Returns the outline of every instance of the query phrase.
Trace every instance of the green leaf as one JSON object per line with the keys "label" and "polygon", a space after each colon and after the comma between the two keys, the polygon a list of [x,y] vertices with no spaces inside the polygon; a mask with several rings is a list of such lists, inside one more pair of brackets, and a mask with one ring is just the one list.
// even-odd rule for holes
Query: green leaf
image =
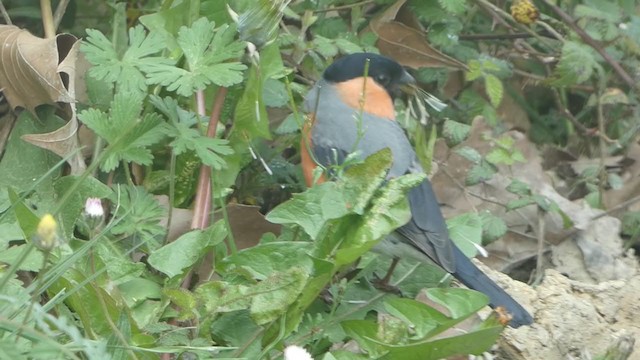
{"label": "green leaf", "polygon": [[330,220],[339,218],[349,213],[346,201],[342,195],[338,190],[337,184],[332,182],[327,182],[313,187],[301,194],[294,194],[292,199],[278,206],[268,213],[266,217],[268,221],[279,224],[296,224],[302,227],[305,232],[313,239],[317,237],[325,223]]}
{"label": "green leaf", "polygon": [[482,245],[482,222],[479,216],[475,213],[466,213],[447,220],[447,225],[450,237],[454,242],[468,257],[472,257],[476,255],[478,251],[477,246]]}
{"label": "green leaf", "polygon": [[106,268],[109,279],[114,285],[121,284],[131,280],[136,277],[141,275],[145,269],[145,264],[138,262],[133,262],[130,258],[119,253],[112,247],[99,242],[96,246],[97,248],[97,253],[100,259]]}
{"label": "green leaf", "polygon": [[227,234],[225,221],[218,221],[213,225],[204,230],[193,230],[181,236],[174,241],[156,250],[150,255],[148,260],[149,264],[159,271],[171,278],[182,274],[184,270],[189,268],[206,255],[206,250],[223,241]]}
{"label": "green leaf", "polygon": [[385,181],[388,169],[391,167],[393,161],[391,151],[387,148],[371,155],[362,163],[355,164],[347,169],[340,184],[342,190],[349,209],[358,214],[363,214],[366,206],[379,188]]}
{"label": "green leaf", "polygon": [[[30,251],[26,258],[21,262],[17,268],[17,270],[24,271],[33,271],[35,272],[43,270],[43,254],[39,251]],[[0,252],[0,262],[10,265],[16,263],[20,256],[29,246],[24,244],[22,245],[17,245],[11,246],[5,249],[3,247]],[[3,277],[8,275],[5,273]]]}
{"label": "green leaf", "polygon": [[533,200],[539,208],[546,212],[549,212],[555,209],[557,209],[557,204],[551,200],[546,197],[541,195],[536,194],[532,196]]}
{"label": "green leaf", "polygon": [[593,50],[587,45],[570,41],[565,41],[562,50],[562,54],[559,62],[554,70],[554,80],[550,83],[555,86],[565,86],[583,83],[589,79],[595,70],[602,72],[603,70],[597,61]]}
{"label": "green leaf", "polygon": [[503,164],[507,165],[511,165],[514,163],[511,158],[509,151],[505,149],[500,147],[496,147],[491,150],[486,156],[486,160],[492,164],[497,165]]}
{"label": "green leaf", "polygon": [[508,229],[506,224],[503,219],[496,216],[489,212],[482,212],[480,216],[482,223],[482,238],[483,242],[491,242],[496,240],[501,237],[506,233]]}
{"label": "green leaf", "polygon": [[438,2],[442,8],[443,8],[448,12],[454,15],[456,15],[463,14],[467,9],[467,5],[466,0],[438,0]]}
{"label": "green leaf", "polygon": [[177,305],[180,310],[178,317],[179,320],[184,320],[195,319],[198,315],[196,307],[197,304],[196,297],[194,294],[187,290],[182,288],[165,288],[163,291],[170,301]]}
{"label": "green leaf", "polygon": [[492,164],[484,160],[483,160],[478,164],[474,165],[469,171],[465,180],[465,184],[468,186],[472,186],[484,181],[490,180],[497,171],[497,168]]}
{"label": "green leaf", "polygon": [[80,47],[85,54],[87,60],[95,65],[89,69],[89,75],[97,79],[116,84],[116,93],[125,92],[138,94],[145,93],[147,89],[144,76],[140,70],[151,64],[158,66],[172,66],[173,60],[157,56],[151,56],[165,49],[165,42],[162,36],[156,33],[151,33],[147,37],[141,25],[129,29],[129,46],[122,56],[118,56],[113,44],[99,30],[87,29],[87,37]]}
{"label": "green leaf", "polygon": [[143,102],[143,96],[132,93],[120,92],[115,95],[109,114],[96,109],[83,110],[78,116],[80,120],[97,134],[108,142],[110,146],[104,151],[108,154],[101,165],[101,169],[106,172],[114,170],[118,165],[119,161],[133,162],[143,165],[151,165],[154,156],[147,147],[156,143],[165,137],[166,130],[160,116],[154,113],[145,115],[141,120],[140,118]]}
{"label": "green leaf", "polygon": [[488,304],[489,299],[486,295],[480,292],[472,290],[460,288],[433,288],[425,290],[428,298],[441,305],[447,308],[454,319],[463,319],[469,317]]}
{"label": "green leaf", "polygon": [[289,98],[287,90],[284,83],[281,81],[273,79],[266,79],[264,86],[263,95],[264,101],[266,106],[273,107],[282,107],[288,104]]}
{"label": "green leaf", "polygon": [[426,337],[429,333],[435,329],[441,324],[449,322],[450,318],[433,308],[423,303],[412,299],[402,298],[392,298],[384,302],[385,309],[391,314],[405,321],[415,332],[414,338],[419,339]]}
{"label": "green leaf", "polygon": [[190,28],[184,26],[180,28],[177,41],[184,54],[187,64],[187,69],[182,69],[166,63],[146,63],[141,68],[148,76],[147,83],[166,86],[168,91],[176,91],[178,95],[187,97],[197,90],[202,90],[208,85],[213,84],[226,87],[240,83],[243,79],[242,72],[246,69],[245,65],[237,61],[227,62],[227,60],[239,58],[242,54],[245,46],[243,42],[234,41],[234,29],[226,25],[216,28],[214,23],[209,21],[205,18],[201,18],[192,24]]}
{"label": "green leaf", "polygon": [[313,40],[313,47],[315,51],[316,51],[325,58],[332,58],[338,54],[338,48],[332,40],[321,36],[320,35],[316,35]]}
{"label": "green leaf", "polygon": [[494,75],[489,74],[485,76],[485,82],[486,90],[492,105],[497,108],[502,100],[504,90],[503,85],[500,79]]}
{"label": "green leaf", "polygon": [[119,236],[123,235],[133,237],[145,243],[148,248],[155,249],[159,244],[157,240],[165,235],[165,228],[159,222],[166,217],[166,211],[153,196],[148,193],[141,187],[137,187],[122,185],[118,185],[110,197],[113,208],[113,225],[108,231],[113,235]]}
{"label": "green leaf", "polygon": [[468,65],[468,69],[466,73],[465,74],[465,79],[468,81],[472,81],[476,79],[477,79],[483,75],[482,69],[480,61],[474,59],[474,60],[469,61]]}
{"label": "green leaf", "polygon": [[472,148],[468,146],[464,146],[464,147],[456,149],[455,151],[457,154],[474,163],[477,164],[482,160],[482,156],[477,150]]}
{"label": "green leaf", "polygon": [[514,210],[527,206],[534,204],[534,200],[529,196],[509,201],[506,205],[507,210]]}
{"label": "green leaf", "polygon": [[252,289],[253,296],[250,308],[252,318],[259,325],[263,325],[275,320],[286,312],[289,306],[294,303],[304,288],[309,274],[304,270],[298,267],[294,267],[286,271],[275,273],[260,283]]}
{"label": "green leaf", "polygon": [[173,129],[168,129],[166,133],[175,138],[170,144],[177,156],[194,150],[204,164],[213,168],[219,170],[226,166],[226,162],[221,155],[230,155],[234,152],[228,145],[228,141],[223,139],[211,138],[201,134],[198,130],[191,127],[198,122],[198,118],[197,114],[185,110],[179,107],[177,101],[169,97],[162,99],[156,96],[151,96],[149,101],[153,104],[170,119]]}
{"label": "green leaf", "polygon": [[313,268],[313,264],[312,260],[308,255],[312,244],[308,242],[273,242],[262,244],[243,250],[224,259],[218,266],[222,272],[228,272],[235,267],[247,271],[257,280],[263,280],[271,274],[284,271],[295,266],[305,269],[310,273]]}
{"label": "green leaf", "polygon": [[238,310],[249,309],[253,320],[260,326],[276,319],[285,313],[289,306],[295,302],[303,289],[309,275],[304,269],[294,267],[282,272],[274,273],[259,283],[251,286],[227,284],[218,280],[200,285],[196,290],[196,296],[204,305],[207,313],[229,312]]}
{"label": "green leaf", "polygon": [[459,144],[467,138],[469,134],[471,129],[470,125],[465,124],[461,123],[448,119],[446,119],[443,128],[443,135],[449,146],[452,147]]}
{"label": "green leaf", "polygon": [[513,179],[511,183],[507,186],[506,190],[514,194],[522,196],[526,196],[531,195],[531,189],[529,185],[517,179]]}

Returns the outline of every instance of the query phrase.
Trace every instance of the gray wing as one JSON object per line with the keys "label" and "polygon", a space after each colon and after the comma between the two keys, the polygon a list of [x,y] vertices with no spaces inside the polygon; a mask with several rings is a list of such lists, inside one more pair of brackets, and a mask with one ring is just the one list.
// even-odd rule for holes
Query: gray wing
{"label": "gray wing", "polygon": [[[317,161],[324,166],[341,163],[349,153],[358,150],[363,159],[385,148],[389,148],[392,152],[394,161],[388,175],[390,177],[396,177],[412,172],[422,171],[415,153],[404,132],[397,122],[366,114],[360,117],[357,111],[342,102],[331,85],[321,80],[312,90],[305,100],[305,110],[310,113],[315,113],[315,120],[312,130],[313,151]],[[452,248],[453,244],[449,238],[446,225],[430,182],[427,178],[423,183],[410,191],[409,197],[412,219],[397,231],[405,241],[426,255],[449,272],[455,271],[455,262]]]}

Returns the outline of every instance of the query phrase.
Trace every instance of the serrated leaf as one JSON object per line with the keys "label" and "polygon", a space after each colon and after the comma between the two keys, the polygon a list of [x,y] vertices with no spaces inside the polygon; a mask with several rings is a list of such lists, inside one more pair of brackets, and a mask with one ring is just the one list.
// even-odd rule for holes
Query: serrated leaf
{"label": "serrated leaf", "polygon": [[511,183],[507,186],[506,190],[514,194],[522,196],[526,196],[531,195],[531,189],[529,185],[517,179],[513,179]]}
{"label": "serrated leaf", "polygon": [[485,87],[491,103],[494,107],[498,107],[502,99],[504,90],[503,85],[500,79],[494,75],[490,74],[485,76]]}
{"label": "serrated leaf", "polygon": [[165,229],[159,222],[166,217],[166,210],[147,192],[141,187],[121,185],[114,189],[110,199],[113,205],[113,225],[108,231],[115,237],[129,236],[138,238],[140,241],[145,242],[148,248],[154,249],[158,244],[157,240],[164,235]]}
{"label": "serrated leaf", "polygon": [[141,69],[147,74],[147,83],[166,86],[168,91],[175,91],[182,96],[189,96],[195,91],[204,89],[207,85],[214,84],[226,87],[240,83],[243,79],[243,72],[247,67],[238,61],[225,62],[230,59],[237,59],[242,55],[245,44],[234,40],[234,29],[226,25],[216,28],[214,23],[209,21],[205,18],[200,18],[189,28],[182,26],[178,34],[178,44],[184,53],[187,64],[187,69],[182,69],[166,63],[153,63],[149,62],[142,65]]}
{"label": "serrated leaf", "polygon": [[78,116],[80,120],[97,134],[108,142],[110,146],[107,150],[107,155],[100,167],[105,172],[111,171],[117,167],[119,161],[133,162],[145,165],[150,165],[154,156],[147,147],[156,143],[165,136],[166,130],[162,124],[162,119],[156,113],[146,114],[142,119],[138,119],[143,105],[142,96],[135,93],[120,92],[114,96],[109,115],[97,109],[90,109],[82,111]]}
{"label": "serrated leaf", "polygon": [[537,204],[538,207],[546,212],[549,212],[553,210],[555,204],[555,208],[557,208],[557,204],[556,204],[545,196],[539,195],[538,196],[537,194],[532,196],[533,201]]}
{"label": "serrated leaf", "polygon": [[491,242],[496,240],[501,237],[506,233],[508,229],[506,224],[503,219],[492,214],[488,212],[483,212],[480,216],[482,223],[482,238],[483,242]]}
{"label": "serrated leaf", "polygon": [[104,80],[110,83],[115,83],[117,92],[141,93],[146,92],[147,86],[141,69],[150,64],[157,66],[173,66],[173,60],[158,56],[151,56],[165,49],[165,45],[163,37],[156,33],[151,33],[147,36],[141,25],[129,29],[129,46],[120,59],[112,43],[100,31],[92,29],[87,30],[88,35],[81,47],[88,61],[95,65],[89,69],[89,75],[99,80]]}
{"label": "serrated leaf", "polygon": [[465,179],[465,183],[468,187],[485,181],[490,180],[497,171],[496,167],[490,163],[486,161],[482,160],[480,163],[475,165],[469,170]]}
{"label": "serrated leaf", "polygon": [[178,319],[182,320],[186,320],[196,318],[198,314],[196,309],[197,303],[196,298],[193,293],[185,289],[181,288],[167,288],[163,290],[163,291],[170,301],[177,305],[180,310],[179,314]]}
{"label": "serrated leaf", "polygon": [[468,65],[468,69],[466,73],[465,74],[465,79],[468,81],[472,81],[482,76],[482,70],[480,62],[474,59],[469,61]]}
{"label": "serrated leaf", "polygon": [[226,161],[221,156],[233,154],[233,150],[228,145],[228,141],[223,139],[211,138],[201,134],[198,130],[191,127],[198,122],[198,117],[195,113],[187,111],[179,107],[177,101],[169,97],[162,99],[156,96],[151,96],[150,101],[171,120],[171,129],[167,129],[166,133],[175,138],[170,144],[177,156],[194,150],[203,163],[217,170],[223,169],[226,165]]}
{"label": "serrated leaf", "polygon": [[485,159],[489,162],[495,165],[505,164],[506,165],[511,165],[515,162],[511,159],[511,155],[509,151],[505,149],[500,147],[495,147],[486,155]]}
{"label": "serrated leaf", "polygon": [[449,146],[451,147],[459,144],[467,138],[471,130],[471,126],[466,124],[461,123],[448,119],[444,122],[443,131],[443,135]]}
{"label": "serrated leaf", "polygon": [[467,146],[454,150],[457,154],[474,163],[477,164],[482,160],[482,156],[477,150]]}
{"label": "serrated leaf", "polygon": [[510,210],[515,210],[535,203],[533,199],[529,196],[509,201],[506,205],[507,210],[512,211]]}
{"label": "serrated leaf", "polygon": [[585,82],[590,78],[595,70],[602,71],[602,67],[598,64],[593,51],[589,46],[571,41],[566,41],[563,46],[560,60],[554,70],[554,79],[551,84],[557,86],[564,86],[578,84]]}

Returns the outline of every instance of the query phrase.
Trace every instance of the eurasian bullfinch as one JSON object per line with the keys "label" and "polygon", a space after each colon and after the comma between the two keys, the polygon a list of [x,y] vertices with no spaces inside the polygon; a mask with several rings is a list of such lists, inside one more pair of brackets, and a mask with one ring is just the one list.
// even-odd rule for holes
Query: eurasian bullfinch
{"label": "eurasian bullfinch", "polygon": [[[304,107],[311,120],[303,131],[301,147],[301,158],[304,176],[308,186],[312,186],[314,169],[319,164],[325,168],[342,163],[348,154],[357,150],[363,159],[385,148],[390,148],[394,160],[388,174],[389,179],[409,173],[424,172],[415,153],[403,130],[395,120],[393,99],[403,87],[415,85],[415,80],[400,64],[389,58],[371,53],[357,53],[340,58],[325,70],[322,77],[305,97]],[[474,265],[454,244],[449,237],[446,224],[430,182],[428,178],[408,193],[412,219],[375,246],[374,251],[394,257],[394,263],[399,259],[408,257],[439,265],[468,287],[486,294],[489,298],[491,307],[504,307],[513,316],[509,326],[515,327],[532,324],[532,317],[524,308]],[[307,149],[314,153],[312,157]]]}

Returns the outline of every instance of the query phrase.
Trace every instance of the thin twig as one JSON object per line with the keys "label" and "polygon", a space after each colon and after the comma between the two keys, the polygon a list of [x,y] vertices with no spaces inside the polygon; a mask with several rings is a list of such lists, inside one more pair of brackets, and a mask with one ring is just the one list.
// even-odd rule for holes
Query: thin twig
{"label": "thin twig", "polygon": [[631,88],[635,88],[639,86],[633,79],[611,55],[610,55],[590,36],[581,28],[576,24],[573,18],[559,7],[548,0],[542,0],[543,3],[553,10],[560,19],[566,24],[587,44],[597,51],[614,70],[623,81]]}

